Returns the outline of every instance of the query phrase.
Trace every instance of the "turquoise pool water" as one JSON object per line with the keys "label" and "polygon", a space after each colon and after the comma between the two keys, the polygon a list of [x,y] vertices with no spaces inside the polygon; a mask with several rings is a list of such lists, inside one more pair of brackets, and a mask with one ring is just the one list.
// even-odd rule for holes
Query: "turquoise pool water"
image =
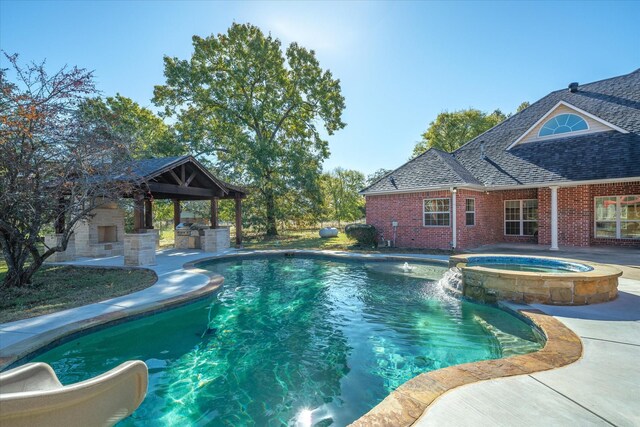
{"label": "turquoise pool water", "polygon": [[593,267],[583,264],[556,259],[534,257],[492,256],[477,256],[473,257],[469,257],[467,265],[470,267],[476,266],[504,270],[529,272],[552,273],[566,273],[585,272],[593,270]]}
{"label": "turquoise pool water", "polygon": [[64,384],[86,379],[108,370],[125,360],[140,359],[149,365],[150,381],[147,398],[133,415],[119,424],[125,426],[205,426],[346,425],[364,414],[402,383],[422,372],[465,362],[502,357],[504,349],[501,343],[526,342],[523,352],[539,348],[538,338],[527,324],[499,309],[441,296],[435,283],[445,271],[444,267],[425,264],[418,265],[410,272],[403,272],[400,263],[379,263],[341,262],[319,259],[273,257],[208,263],[201,266],[225,275],[224,287],[208,300],[107,328],[70,341],[39,356],[34,360],[50,363]]}

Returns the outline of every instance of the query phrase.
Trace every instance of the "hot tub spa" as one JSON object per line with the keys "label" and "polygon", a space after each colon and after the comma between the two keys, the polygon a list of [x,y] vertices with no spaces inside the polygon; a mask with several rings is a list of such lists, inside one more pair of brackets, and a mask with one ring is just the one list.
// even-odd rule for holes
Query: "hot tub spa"
{"label": "hot tub spa", "polygon": [[580,305],[604,302],[615,299],[617,295],[618,277],[622,274],[621,271],[611,266],[572,260],[547,257],[535,257],[491,254],[485,255],[456,255],[450,258],[450,267],[457,267],[461,270],[463,286],[462,293],[469,298],[486,302],[494,302],[498,300],[507,300],[516,302],[564,305]]}

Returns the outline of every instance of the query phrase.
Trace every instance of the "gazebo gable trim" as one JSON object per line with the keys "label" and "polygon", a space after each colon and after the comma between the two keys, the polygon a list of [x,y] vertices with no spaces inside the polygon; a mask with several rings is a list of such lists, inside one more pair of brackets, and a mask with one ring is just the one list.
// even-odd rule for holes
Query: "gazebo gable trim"
{"label": "gazebo gable trim", "polygon": [[[189,185],[196,176],[185,178],[185,182],[176,174],[175,169],[183,165],[190,163],[201,173],[221,190],[225,196],[231,191],[226,185],[212,174],[199,162],[192,155],[186,155],[160,168],[145,175],[144,178],[148,183],[154,179],[167,173],[171,173],[177,182],[182,182],[182,184],[178,184],[177,187],[184,188],[199,188],[197,187],[189,187]],[[165,184],[169,186],[173,184]]]}

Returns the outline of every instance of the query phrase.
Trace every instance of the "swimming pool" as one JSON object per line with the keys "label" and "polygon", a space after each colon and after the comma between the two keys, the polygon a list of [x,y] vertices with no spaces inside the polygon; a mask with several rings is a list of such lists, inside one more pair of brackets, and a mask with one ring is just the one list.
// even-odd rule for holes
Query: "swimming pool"
{"label": "swimming pool", "polygon": [[120,425],[270,425],[293,424],[346,425],[364,414],[402,383],[422,372],[462,363],[533,351],[541,347],[540,338],[529,325],[508,313],[494,307],[440,296],[436,283],[447,268],[439,265],[414,264],[411,271],[401,270],[399,263],[383,262],[366,263],[280,256],[255,259],[229,259],[199,265],[226,277],[224,285],[211,299],[107,328],[70,341],[34,358],[51,364],[64,384],[95,376],[130,358],[144,360],[149,367],[149,391],[140,408]]}

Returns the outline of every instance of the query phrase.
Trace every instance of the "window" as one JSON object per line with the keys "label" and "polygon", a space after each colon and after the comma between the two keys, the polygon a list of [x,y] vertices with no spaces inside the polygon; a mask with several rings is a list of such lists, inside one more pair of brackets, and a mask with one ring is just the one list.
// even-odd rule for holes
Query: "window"
{"label": "window", "polygon": [[505,235],[532,236],[537,235],[538,227],[538,202],[535,198],[531,200],[511,200],[505,201]]}
{"label": "window", "polygon": [[469,226],[474,226],[475,224],[475,199],[471,198],[467,198],[465,201],[465,213],[466,225]]}
{"label": "window", "polygon": [[584,130],[588,130],[589,128],[587,122],[579,116],[575,114],[559,114],[549,120],[543,125],[538,134],[539,137],[549,136],[559,134]]}
{"label": "window", "polygon": [[447,198],[436,198],[432,199],[424,199],[424,226],[450,226],[450,200]]}
{"label": "window", "polygon": [[630,195],[626,196],[617,196],[595,197],[595,237],[606,238],[629,239],[640,239],[640,195]]}

